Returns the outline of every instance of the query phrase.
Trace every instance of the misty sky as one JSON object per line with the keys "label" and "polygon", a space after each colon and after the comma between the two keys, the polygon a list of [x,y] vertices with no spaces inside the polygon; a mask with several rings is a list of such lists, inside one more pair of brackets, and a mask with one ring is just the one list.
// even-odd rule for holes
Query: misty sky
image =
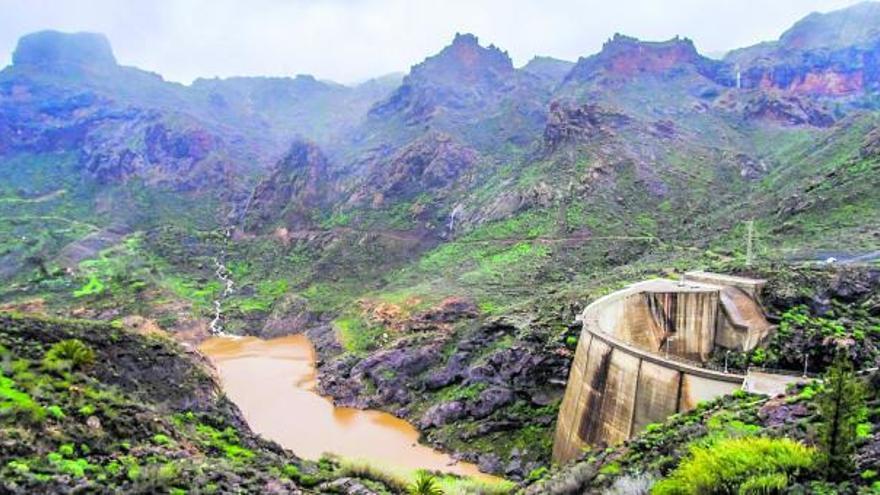
{"label": "misty sky", "polygon": [[108,36],[120,63],[158,72],[167,79],[186,83],[197,77],[244,75],[293,75],[305,72],[326,79],[349,83],[392,72],[402,72],[450,42],[455,32],[474,32],[484,44],[493,43],[508,51],[517,66],[538,54],[573,60],[599,51],[603,42],[616,32],[653,40],[681,35],[693,38],[701,52],[710,54],[777,38],[789,25],[812,11],[827,11],[854,4],[855,0],[359,0],[0,0],[0,66],[8,65],[18,36],[41,29],[102,32]]}

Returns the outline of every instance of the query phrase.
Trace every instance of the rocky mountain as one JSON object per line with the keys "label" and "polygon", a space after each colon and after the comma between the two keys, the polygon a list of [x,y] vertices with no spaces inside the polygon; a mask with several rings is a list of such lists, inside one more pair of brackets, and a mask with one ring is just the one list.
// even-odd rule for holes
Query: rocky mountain
{"label": "rocky mountain", "polygon": [[[550,93],[549,84],[529,71],[515,69],[508,55],[493,45],[483,47],[476,36],[469,34],[457,34],[451,44],[436,55],[413,67],[399,88],[387,99],[376,104],[370,111],[370,117],[363,132],[372,134],[379,132],[388,137],[396,135],[409,139],[428,130],[435,130],[452,134],[483,151],[502,151],[505,145],[525,146],[531,143],[543,123],[543,106]],[[368,141],[375,144],[377,140]]]}
{"label": "rocky mountain", "polygon": [[54,32],[43,32],[24,37],[14,53],[13,65],[0,72],[0,111],[4,122],[12,128],[0,138],[7,155],[15,153],[35,154],[69,152],[76,154],[80,171],[100,184],[120,184],[134,178],[158,186],[181,190],[205,189],[222,185],[229,175],[252,173],[261,159],[253,152],[261,145],[257,139],[247,144],[241,134],[222,124],[202,119],[186,110],[193,108],[182,86],[164,82],[157,75],[117,65],[107,40],[102,36],[84,33],[70,35]]}
{"label": "rocky mountain", "polygon": [[[23,216],[38,226],[47,217],[63,219],[77,211],[76,222],[94,229],[126,232],[172,220],[214,228],[238,217],[259,178],[282,157],[295,139],[331,140],[357,125],[372,104],[387,95],[399,79],[392,75],[351,87],[318,81],[308,75],[295,78],[235,78],[224,80],[197,80],[191,87],[165,81],[158,75],[117,64],[108,40],[98,34],[45,31],[23,37],[13,55],[13,64],[0,71],[0,171],[4,193],[10,197],[1,207],[16,210],[15,218]],[[13,246],[2,255],[10,275],[19,272],[30,256],[53,259],[63,250],[79,251],[85,232],[69,231],[48,243],[41,241],[32,246]],[[8,232],[43,228],[10,225]],[[102,238],[117,239],[117,235],[98,235]],[[99,241],[97,249],[110,247]]]}
{"label": "rocky mountain", "polygon": [[822,14],[814,13],[800,21],[782,35],[778,41],[765,43],[731,52],[725,57],[725,61],[739,67],[742,86],[748,88],[777,88],[790,93],[820,97],[864,96],[877,91],[880,75],[877,68],[880,55],[880,31],[877,26],[880,21],[880,6],[873,2],[866,2],[843,10]]}
{"label": "rocky mountain", "polygon": [[729,74],[725,74],[723,63],[699,55],[692,41],[688,39],[676,38],[662,42],[647,42],[615,33],[613,38],[604,44],[602,50],[598,54],[580,59],[565,78],[566,83],[598,81],[602,85],[610,86],[633,79],[654,76],[676,76],[690,71],[709,80],[730,84],[731,80]]}
{"label": "rocky mountain", "polygon": [[333,199],[333,187],[331,183],[331,170],[326,157],[316,145],[305,142],[295,142],[285,156],[270,171],[267,177],[258,184],[248,202],[247,222],[256,225],[265,225],[269,218],[281,218],[281,225],[292,230],[305,228],[311,226],[324,209],[328,208]]}
{"label": "rocky mountain", "polygon": [[[540,477],[549,455],[552,427],[578,334],[571,320],[586,303],[627,282],[700,268],[778,278],[777,314],[808,304],[815,318],[830,318],[823,297],[787,284],[795,263],[829,259],[870,260],[876,257],[880,220],[880,118],[878,114],[876,2],[832,13],[810,15],[774,41],[734,51],[720,61],[702,56],[687,37],[651,42],[615,34],[597,54],[586,54],[573,64],[540,56],[518,69],[504,51],[465,33],[406,73],[349,87],[309,77],[201,79],[186,87],[116,63],[106,39],[98,35],[45,32],[23,38],[10,66],[0,72],[0,301],[5,307],[109,319],[135,313],[191,341],[207,336],[218,300],[227,332],[269,336],[305,332],[316,344],[321,390],[343,404],[385,409],[419,426],[429,442],[513,479]],[[875,304],[869,300],[845,317],[863,326],[874,320]],[[866,349],[875,349],[875,335],[860,331],[846,337]],[[236,290],[227,293],[215,276],[222,260]]]}
{"label": "rocky mountain", "polygon": [[[198,80],[189,86],[166,82],[155,74],[117,65],[108,41],[103,36],[89,33],[68,34],[48,31],[24,36],[13,54],[13,64],[0,74],[3,93],[4,124],[20,126],[3,135],[1,149],[39,152],[69,148],[80,152],[88,170],[101,172],[100,181],[136,176],[152,182],[164,181],[187,190],[199,186],[191,181],[205,177],[210,188],[216,185],[217,175],[247,175],[258,172],[279,158],[295,136],[324,142],[356,125],[372,103],[387,95],[396,83],[396,77],[379,78],[352,88],[303,76],[292,78],[241,78]],[[113,130],[125,128],[124,136],[113,136]]]}
{"label": "rocky mountain", "polygon": [[93,33],[78,33],[71,36],[56,32],[44,32],[23,36],[12,56],[12,64],[23,68],[28,67],[45,72],[54,72],[60,74],[81,74],[85,72],[98,73],[105,73],[114,71],[117,66],[116,60],[109,42],[104,35]]}

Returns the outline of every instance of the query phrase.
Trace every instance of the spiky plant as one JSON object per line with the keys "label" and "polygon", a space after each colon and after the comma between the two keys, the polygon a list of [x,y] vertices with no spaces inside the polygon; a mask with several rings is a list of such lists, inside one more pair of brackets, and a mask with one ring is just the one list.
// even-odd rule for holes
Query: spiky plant
{"label": "spiky plant", "polygon": [[410,486],[408,491],[410,495],[443,495],[443,491],[440,487],[435,477],[427,471],[420,471],[414,483]]}
{"label": "spiky plant", "polygon": [[82,369],[88,367],[94,362],[95,356],[94,352],[88,345],[77,339],[68,339],[55,343],[45,355],[43,362],[47,368],[56,370],[67,369]]}

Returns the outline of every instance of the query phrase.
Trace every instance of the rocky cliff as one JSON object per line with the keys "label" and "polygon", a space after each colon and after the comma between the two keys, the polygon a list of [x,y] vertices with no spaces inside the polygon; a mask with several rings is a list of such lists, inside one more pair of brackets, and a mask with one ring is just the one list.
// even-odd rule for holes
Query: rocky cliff
{"label": "rocky cliff", "polygon": [[872,2],[866,2],[844,10],[823,14],[814,13],[800,21],[782,35],[779,40],[731,52],[724,60],[739,67],[743,87],[751,88],[778,89],[796,94],[828,97],[861,96],[870,91],[876,91],[880,82],[880,71],[878,65],[880,54],[880,6]]}

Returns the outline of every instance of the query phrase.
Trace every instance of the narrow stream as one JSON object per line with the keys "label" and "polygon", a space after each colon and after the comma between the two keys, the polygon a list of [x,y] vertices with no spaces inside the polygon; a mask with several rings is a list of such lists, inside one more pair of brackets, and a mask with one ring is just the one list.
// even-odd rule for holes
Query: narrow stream
{"label": "narrow stream", "polygon": [[363,460],[390,470],[407,471],[421,468],[477,477],[488,482],[498,479],[479,472],[475,465],[456,461],[447,455],[418,443],[419,432],[409,423],[384,412],[338,407],[316,392],[315,352],[307,336],[297,335],[265,341],[254,337],[215,337],[203,343],[201,349],[212,361],[217,369],[225,392],[239,407],[253,430],[289,449],[303,458],[317,460],[325,451],[355,460]]}
{"label": "narrow stream", "polygon": [[213,262],[215,266],[215,275],[222,284],[223,289],[220,295],[213,301],[214,309],[214,316],[210,323],[210,328],[211,334],[216,336],[224,334],[222,322],[223,315],[222,302],[229,294],[233,292],[234,283],[225,264],[226,254],[226,248],[232,233],[231,228],[226,228],[224,235],[224,246],[218,256],[213,258]]}

